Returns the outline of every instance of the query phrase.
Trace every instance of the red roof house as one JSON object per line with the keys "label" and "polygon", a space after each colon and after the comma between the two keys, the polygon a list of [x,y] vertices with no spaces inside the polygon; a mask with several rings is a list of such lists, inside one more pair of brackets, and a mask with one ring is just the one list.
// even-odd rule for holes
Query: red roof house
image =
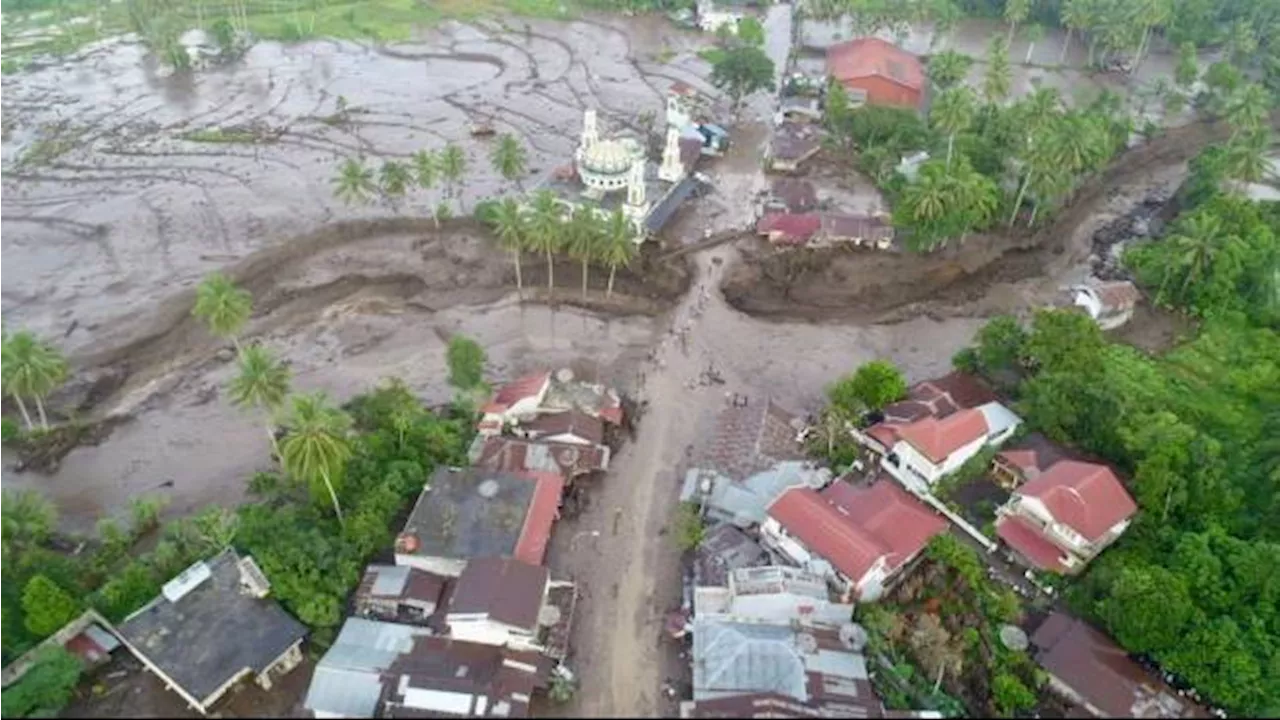
{"label": "red roof house", "polygon": [[833,45],[827,51],[827,74],[849,90],[852,96],[864,98],[867,103],[920,109],[925,89],[925,75],[923,67],[916,56],[884,40],[873,37],[863,37]]}
{"label": "red roof house", "polygon": [[816,213],[793,214],[789,213],[769,213],[764,215],[758,220],[756,228],[757,234],[765,236],[772,242],[791,245],[807,243],[822,227],[822,217]]}
{"label": "red roof house", "polygon": [[877,599],[890,577],[923,550],[929,539],[946,530],[946,522],[888,479],[881,479],[869,487],[861,488],[842,482],[835,482],[820,492],[807,488],[793,488],[782,495],[768,510],[770,521],[763,527],[764,539],[781,552],[802,565],[808,564],[815,557],[826,561],[849,586],[852,595],[867,601]]}
{"label": "red roof house", "polygon": [[551,374],[548,370],[527,375],[504,385],[497,390],[489,402],[480,409],[486,414],[503,414],[533,400],[535,409],[537,402],[546,392],[550,384]]}
{"label": "red roof house", "polygon": [[1138,507],[1114,473],[1104,465],[1065,459],[1055,463],[1047,470],[1014,491],[1008,503],[1000,509],[997,532],[1008,545],[1033,565],[1045,570],[1067,573],[1077,572],[1122,534]]}
{"label": "red roof house", "polygon": [[564,477],[557,472],[534,472],[517,473],[536,483],[532,500],[527,510],[521,530],[512,556],[516,559],[532,565],[542,565],[554,524],[558,517],[560,503],[564,487]]}
{"label": "red roof house", "polygon": [[965,409],[940,420],[933,417],[925,417],[913,423],[899,427],[896,432],[898,438],[908,443],[935,463],[942,463],[952,453],[969,444],[984,438],[988,431],[987,423],[982,411],[975,409]]}

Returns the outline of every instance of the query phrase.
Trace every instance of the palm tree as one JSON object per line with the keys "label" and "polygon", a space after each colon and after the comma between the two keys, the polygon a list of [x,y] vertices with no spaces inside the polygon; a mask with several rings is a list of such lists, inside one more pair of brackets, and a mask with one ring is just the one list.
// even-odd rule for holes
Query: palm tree
{"label": "palm tree", "polygon": [[[422,189],[428,191],[433,190],[438,181],[440,170],[439,158],[436,153],[428,150],[421,150],[414,153],[411,160],[417,184]],[[438,230],[440,221],[438,216],[435,212],[435,207],[432,203],[432,218]]]}
{"label": "palm tree", "polygon": [[1004,12],[1005,19],[1009,24],[1009,30],[1007,44],[1011,45],[1015,36],[1017,25],[1026,19],[1030,10],[1030,0],[1006,0]]}
{"label": "palm tree", "polygon": [[521,177],[526,170],[527,164],[527,154],[524,147],[514,135],[508,133],[501,136],[491,155],[491,162],[494,169],[508,182],[514,181],[523,192]]}
{"label": "palm tree", "polygon": [[376,190],[372,171],[365,167],[361,161],[354,158],[347,158],[340,167],[338,174],[333,180],[336,195],[348,203],[365,200]]}
{"label": "palm tree", "polygon": [[1229,30],[1227,39],[1228,55],[1231,62],[1242,67],[1248,64],[1248,59],[1258,51],[1258,39],[1253,27],[1245,19],[1238,19]]}
{"label": "palm tree", "polygon": [[516,274],[518,291],[523,297],[523,287],[521,265],[521,255],[528,243],[528,236],[525,217],[519,203],[514,199],[509,197],[503,199],[495,209],[492,223],[498,239],[501,246],[512,253]]}
{"label": "palm tree", "polygon": [[1061,166],[1072,173],[1077,173],[1098,168],[1107,160],[1110,140],[1099,117],[1073,112],[1059,119],[1052,131],[1056,136],[1051,142],[1061,161]]}
{"label": "palm tree", "polygon": [[1027,27],[1026,34],[1028,43],[1026,52],[1023,65],[1029,65],[1037,42],[1043,39],[1045,32],[1044,27],[1036,22]]}
{"label": "palm tree", "polygon": [[27,429],[31,430],[34,425],[23,398],[33,398],[36,404],[41,427],[47,431],[49,425],[42,400],[64,382],[67,376],[67,364],[59,351],[52,346],[39,340],[30,332],[22,331],[10,336],[6,336],[0,349],[0,382],[3,386],[3,392],[15,400],[25,421]]}
{"label": "palm tree", "polygon": [[1067,30],[1058,65],[1064,65],[1068,52],[1073,32],[1082,32],[1089,27],[1092,21],[1093,9],[1091,0],[1065,0],[1061,12],[1062,23]]}
{"label": "palm tree", "polygon": [[975,110],[972,92],[967,86],[951,87],[939,94],[937,100],[930,111],[930,118],[938,129],[947,134],[948,138],[946,166],[950,168],[956,134],[967,129],[972,122]]}
{"label": "palm tree", "polygon": [[1007,97],[1010,91],[1012,81],[1010,64],[1008,54],[1008,47],[1003,36],[996,36],[990,44],[988,56],[988,64],[984,78],[983,92],[988,102],[997,103]]}
{"label": "palm tree", "polygon": [[1224,147],[1222,162],[1226,176],[1244,183],[1254,183],[1262,181],[1268,175],[1270,164],[1266,155],[1270,142],[1269,132],[1264,128],[1244,136],[1231,138]]}
{"label": "palm tree", "polygon": [[232,402],[242,408],[257,408],[264,412],[266,419],[266,430],[274,457],[280,457],[280,449],[276,439],[273,418],[280,410],[289,391],[291,374],[289,369],[262,346],[255,344],[244,349],[239,355],[239,374],[231,380],[229,389]]}
{"label": "palm tree", "polygon": [[1021,207],[1023,200],[1028,189],[1040,174],[1056,173],[1061,157],[1061,153],[1056,146],[1056,142],[1060,139],[1060,135],[1056,133],[1047,133],[1042,137],[1035,140],[1027,150],[1023,159],[1025,170],[1022,181],[1014,202],[1008,224],[1011,228],[1016,220],[1017,214]]}
{"label": "palm tree", "polygon": [[953,86],[965,78],[973,62],[972,58],[959,52],[947,50],[937,54],[930,59],[928,65],[928,72],[930,80],[938,90],[944,90]]}
{"label": "palm tree", "polygon": [[1236,91],[1228,100],[1225,115],[1228,122],[1233,128],[1232,138],[1242,132],[1256,132],[1266,120],[1271,104],[1271,99],[1265,88],[1258,84],[1252,83]]}
{"label": "palm tree", "polygon": [[552,192],[544,189],[535,193],[530,209],[529,230],[530,246],[533,250],[545,253],[548,264],[548,291],[554,293],[554,255],[562,246],[563,224],[561,218],[561,208],[558,200]]}
{"label": "palm tree", "polygon": [[636,231],[631,222],[620,209],[615,209],[607,218],[602,231],[604,240],[602,258],[610,269],[606,298],[611,297],[617,268],[628,266],[638,253],[638,249],[634,239]]}
{"label": "palm tree", "polygon": [[580,205],[574,209],[567,225],[567,249],[571,257],[582,262],[582,297],[586,299],[588,284],[589,264],[600,255],[600,244],[601,232],[600,223],[593,208],[586,205]]}
{"label": "palm tree", "polygon": [[196,299],[192,312],[194,316],[204,321],[211,333],[217,337],[231,340],[237,351],[241,350],[238,339],[239,333],[252,314],[252,297],[248,291],[236,287],[232,281],[220,272],[216,271],[207,275],[197,288]]}
{"label": "palm tree", "polygon": [[344,522],[336,490],[352,452],[348,437],[352,421],[347,414],[331,406],[323,391],[312,394],[292,396],[289,411],[283,422],[287,433],[281,446],[281,461],[286,472],[298,481],[307,483],[313,492],[321,487],[326,490],[340,524]]}
{"label": "palm tree", "polygon": [[1219,248],[1219,237],[1222,233],[1221,220],[1215,215],[1208,212],[1201,212],[1179,223],[1174,235],[1165,241],[1175,250],[1176,261],[1169,264],[1157,295],[1158,299],[1164,297],[1167,284],[1174,271],[1182,273],[1184,277],[1178,297],[1184,297],[1188,289],[1196,278],[1204,275],[1211,266]]}
{"label": "palm tree", "polygon": [[10,545],[37,545],[47,539],[57,524],[57,512],[55,506],[38,491],[30,489],[16,491],[5,489],[0,497],[0,533],[7,550]]}
{"label": "palm tree", "polygon": [[1141,0],[1136,9],[1136,20],[1142,25],[1143,29],[1130,75],[1136,73],[1148,50],[1152,28],[1156,26],[1163,26],[1168,22],[1172,12],[1172,3],[1168,0]]}
{"label": "palm tree", "polygon": [[393,205],[403,196],[414,179],[408,167],[402,163],[394,160],[389,160],[384,162],[380,169],[379,176],[381,189],[384,195],[391,199]]}
{"label": "palm tree", "polygon": [[[465,153],[458,145],[451,143],[445,147],[440,156],[440,173],[448,188],[448,193],[452,198],[458,191],[458,185],[466,173],[467,163]],[[459,207],[466,210],[459,195]]]}

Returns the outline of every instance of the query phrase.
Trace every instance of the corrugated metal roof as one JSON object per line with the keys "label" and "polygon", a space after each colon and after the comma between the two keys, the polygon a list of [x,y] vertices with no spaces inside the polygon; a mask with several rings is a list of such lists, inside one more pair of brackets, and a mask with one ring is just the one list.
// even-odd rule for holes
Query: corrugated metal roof
{"label": "corrugated metal roof", "polygon": [[389,667],[401,655],[412,650],[414,636],[431,635],[430,629],[352,617],[346,621],[336,641],[317,665],[305,702],[305,707],[309,710],[351,717],[374,717],[381,691],[380,673]]}
{"label": "corrugated metal roof", "polygon": [[792,648],[794,632],[786,626],[724,622],[705,618],[696,618],[694,632],[694,700],[700,700],[747,692],[776,692],[803,701],[808,699],[804,667]]}
{"label": "corrugated metal roof", "polygon": [[398,596],[402,594],[409,577],[409,566],[370,566],[369,571],[373,573],[375,577],[371,590],[374,596]]}

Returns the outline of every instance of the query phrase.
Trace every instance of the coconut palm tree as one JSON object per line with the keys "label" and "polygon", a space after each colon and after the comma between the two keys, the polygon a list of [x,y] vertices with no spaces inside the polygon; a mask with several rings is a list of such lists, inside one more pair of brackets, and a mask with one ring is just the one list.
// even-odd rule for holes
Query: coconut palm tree
{"label": "coconut palm tree", "polygon": [[[416,182],[419,187],[429,192],[435,188],[439,179],[440,171],[440,164],[439,157],[435,152],[427,150],[419,150],[413,154],[411,161]],[[429,201],[432,209],[432,217],[437,229],[439,228],[440,219],[435,212],[435,204]]]}
{"label": "coconut palm tree", "polygon": [[1258,37],[1251,24],[1246,19],[1238,19],[1232,26],[1227,34],[1227,40],[1228,56],[1232,62],[1238,66],[1244,66],[1248,64],[1249,58],[1258,51]]}
{"label": "coconut palm tree", "polygon": [[938,90],[944,90],[953,86],[965,78],[973,62],[973,58],[958,52],[949,50],[938,53],[930,59],[928,65],[928,74],[931,81]]}
{"label": "coconut palm tree", "polygon": [[940,93],[930,111],[930,119],[937,128],[948,135],[946,166],[950,168],[956,134],[965,130],[971,125],[975,111],[975,106],[972,91],[963,86],[949,88]]}
{"label": "coconut palm tree", "polygon": [[563,227],[561,206],[553,193],[546,189],[536,192],[530,207],[530,216],[528,224],[530,249],[545,253],[548,265],[548,291],[554,293],[554,255],[563,245]]}
{"label": "coconut palm tree", "polygon": [[348,157],[340,167],[337,175],[333,180],[336,195],[348,203],[367,200],[376,190],[372,171],[364,166],[360,160]]}
{"label": "coconut palm tree", "polygon": [[398,161],[390,160],[384,162],[380,169],[379,174],[380,189],[385,196],[389,198],[394,206],[404,195],[414,179],[412,174],[406,165]]}
{"label": "coconut palm tree", "polygon": [[1039,138],[1035,139],[1025,153],[1023,158],[1024,170],[1023,179],[1016,196],[1008,223],[1009,227],[1013,226],[1026,193],[1036,179],[1038,175],[1056,173],[1061,157],[1061,153],[1056,144],[1060,137],[1058,133],[1045,133]]}
{"label": "coconut palm tree", "polygon": [[1030,0],[1006,0],[1004,12],[1004,18],[1009,24],[1009,31],[1007,40],[1007,44],[1011,45],[1015,36],[1017,25],[1026,19],[1031,9],[1031,4]]}
{"label": "coconut palm tree", "polygon": [[1028,40],[1027,49],[1024,58],[1024,65],[1030,65],[1036,44],[1043,39],[1045,32],[1044,27],[1036,22],[1027,27],[1026,32],[1027,42]]}
{"label": "coconut palm tree", "polygon": [[602,229],[603,239],[603,249],[602,258],[610,269],[606,297],[611,297],[617,268],[628,266],[638,253],[638,248],[634,240],[636,233],[635,227],[620,209],[615,209],[608,217]]}
{"label": "coconut palm tree", "polygon": [[1149,49],[1149,42],[1153,27],[1166,25],[1172,14],[1172,3],[1168,0],[1140,0],[1135,9],[1135,19],[1143,28],[1130,75],[1136,73]]}
{"label": "coconut palm tree", "polygon": [[266,419],[266,430],[274,457],[280,457],[280,449],[276,439],[273,419],[280,410],[289,391],[291,375],[290,370],[261,345],[255,344],[244,349],[239,356],[239,374],[231,380],[229,389],[232,402],[242,408],[255,408],[263,411]]}
{"label": "coconut palm tree", "polygon": [[283,421],[286,433],[280,448],[282,465],[286,472],[297,481],[306,483],[316,496],[321,488],[327,493],[340,523],[344,523],[337,493],[347,462],[353,453],[347,436],[353,422],[346,413],[331,406],[323,391],[318,393],[293,396],[286,416]]}
{"label": "coconut palm tree", "polygon": [[1254,183],[1262,181],[1268,174],[1270,167],[1266,155],[1270,142],[1269,132],[1264,128],[1245,135],[1231,138],[1225,146],[1222,158],[1224,171],[1227,177],[1245,183]]}
{"label": "coconut palm tree", "polygon": [[501,136],[491,155],[491,162],[494,169],[508,182],[515,182],[519,188],[523,191],[521,178],[527,167],[527,154],[525,148],[514,135],[508,133]]}
{"label": "coconut palm tree", "polygon": [[988,64],[984,76],[983,91],[988,103],[998,103],[1008,96],[1011,88],[1012,78],[1007,44],[1002,36],[995,36],[990,45],[988,55]]}
{"label": "coconut palm tree", "polygon": [[579,205],[573,212],[567,224],[567,239],[566,248],[572,258],[580,260],[582,264],[582,297],[586,299],[588,284],[589,264],[601,255],[601,231],[600,222],[593,208],[586,205]]}
{"label": "coconut palm tree", "polygon": [[528,235],[526,219],[521,207],[515,199],[509,197],[503,199],[495,208],[492,223],[500,245],[512,253],[517,282],[518,291],[523,297],[523,287],[521,265],[521,255],[528,243]]}
{"label": "coconut palm tree", "polygon": [[1225,117],[1233,129],[1232,139],[1242,132],[1256,132],[1266,120],[1271,104],[1271,99],[1265,88],[1258,84],[1252,83],[1237,90],[1229,99],[1227,103]]}
{"label": "coconut palm tree", "polygon": [[1169,264],[1157,295],[1158,298],[1164,298],[1167,285],[1175,271],[1184,277],[1178,297],[1184,297],[1192,283],[1207,272],[1220,248],[1219,239],[1223,232],[1220,219],[1212,213],[1200,212],[1179,223],[1173,235],[1164,241],[1174,250],[1175,261]]}
{"label": "coconut palm tree", "polygon": [[23,398],[29,398],[35,401],[41,428],[47,430],[49,426],[43,402],[45,398],[64,382],[67,376],[67,364],[59,351],[49,344],[42,342],[30,332],[22,331],[6,337],[0,350],[0,382],[3,386],[3,392],[14,399],[24,419],[27,429],[31,430],[34,425]]}
{"label": "coconut palm tree", "polygon": [[38,491],[30,489],[16,491],[5,489],[0,497],[0,523],[2,538],[7,550],[10,545],[37,545],[45,541],[57,525],[57,508]]}
{"label": "coconut palm tree", "polygon": [[441,153],[439,160],[440,173],[448,189],[448,193],[451,197],[457,194],[460,208],[465,210],[458,188],[467,170],[467,161],[465,153],[457,144],[449,143]]}
{"label": "coconut palm tree", "polygon": [[197,288],[196,299],[192,312],[194,316],[204,321],[210,332],[217,337],[230,340],[239,352],[240,348],[238,337],[239,333],[252,314],[252,297],[248,291],[236,287],[232,281],[221,273],[216,271],[206,276]]}
{"label": "coconut palm tree", "polygon": [[1062,167],[1072,173],[1078,173],[1099,168],[1106,160],[1109,154],[1109,138],[1100,117],[1074,112],[1058,119],[1052,131],[1055,136],[1052,141],[1053,148],[1059,155]]}
{"label": "coconut palm tree", "polygon": [[1064,65],[1073,33],[1078,32],[1083,33],[1092,23],[1095,2],[1091,0],[1065,0],[1061,10],[1062,23],[1067,30],[1058,65]]}

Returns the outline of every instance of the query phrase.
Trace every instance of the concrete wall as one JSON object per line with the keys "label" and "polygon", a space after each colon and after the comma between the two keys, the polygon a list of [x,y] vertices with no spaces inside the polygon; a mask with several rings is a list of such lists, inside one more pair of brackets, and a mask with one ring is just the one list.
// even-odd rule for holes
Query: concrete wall
{"label": "concrete wall", "polygon": [[868,76],[843,80],[842,85],[851,90],[862,90],[866,92],[868,104],[906,108],[918,110],[921,104],[922,95],[920,91],[915,90],[878,76]]}
{"label": "concrete wall", "polygon": [[466,565],[466,560],[395,553],[395,559],[396,565],[417,568],[424,571],[455,578],[459,576]]}

